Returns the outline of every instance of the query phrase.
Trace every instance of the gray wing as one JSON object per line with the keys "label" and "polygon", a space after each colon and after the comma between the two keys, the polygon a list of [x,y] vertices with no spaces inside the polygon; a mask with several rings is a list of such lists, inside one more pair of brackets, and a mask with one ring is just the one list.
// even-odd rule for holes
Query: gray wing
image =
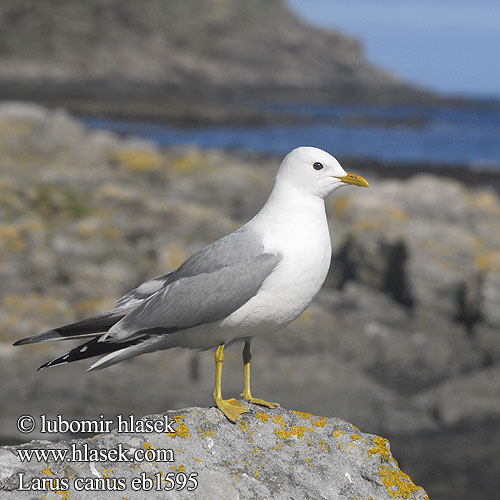
{"label": "gray wing", "polygon": [[263,248],[256,233],[244,226],[235,232],[223,237],[198,251],[191,256],[177,269],[164,275],[156,277],[143,283],[120,298],[112,311],[129,312],[139,306],[161,289],[181,279],[207,273],[213,273],[225,267],[230,267],[257,257],[263,253]]}
{"label": "gray wing", "polygon": [[101,341],[120,342],[144,335],[156,334],[166,334],[207,323],[211,323],[221,320],[239,308],[257,293],[264,281],[281,260],[281,256],[277,254],[265,253],[257,237],[247,231],[239,231],[221,239],[196,253],[175,271],[166,276],[162,287],[145,300],[111,328]]}

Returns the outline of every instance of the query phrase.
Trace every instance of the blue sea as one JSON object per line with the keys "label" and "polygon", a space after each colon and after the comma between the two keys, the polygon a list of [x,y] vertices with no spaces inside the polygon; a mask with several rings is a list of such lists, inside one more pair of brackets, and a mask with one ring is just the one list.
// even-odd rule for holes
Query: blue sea
{"label": "blue sea", "polygon": [[235,148],[254,152],[283,154],[300,145],[309,145],[322,148],[339,157],[353,157],[377,160],[387,163],[423,163],[447,166],[462,165],[479,168],[500,169],[500,104],[493,104],[479,108],[448,107],[374,106],[266,106],[274,112],[294,114],[304,119],[300,124],[276,124],[261,126],[211,126],[187,128],[180,128],[158,123],[84,117],[84,121],[89,127],[111,130],[121,134],[132,134],[152,140],[163,146],[176,145],[195,145],[205,148]]}

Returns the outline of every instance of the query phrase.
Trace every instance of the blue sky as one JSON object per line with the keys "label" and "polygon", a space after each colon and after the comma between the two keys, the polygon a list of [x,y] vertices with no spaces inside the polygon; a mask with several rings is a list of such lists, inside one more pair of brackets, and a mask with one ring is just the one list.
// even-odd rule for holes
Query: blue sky
{"label": "blue sky", "polygon": [[342,30],[361,39],[368,59],[407,80],[447,94],[460,94],[490,96],[500,96],[500,0],[298,0],[287,0],[294,10],[313,23]]}

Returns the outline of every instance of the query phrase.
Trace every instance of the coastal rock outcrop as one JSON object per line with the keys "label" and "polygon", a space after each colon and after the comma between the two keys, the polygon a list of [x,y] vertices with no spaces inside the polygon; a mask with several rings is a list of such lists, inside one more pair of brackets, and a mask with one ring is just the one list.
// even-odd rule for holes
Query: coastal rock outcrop
{"label": "coastal rock outcrop", "polygon": [[[363,500],[382,500],[397,499],[422,500],[429,498],[423,488],[416,486],[408,475],[401,471],[391,453],[388,441],[381,437],[364,433],[350,424],[339,419],[318,417],[307,413],[277,409],[264,411],[251,404],[251,412],[242,416],[236,424],[232,424],[215,408],[194,408],[166,413],[175,432],[112,432],[69,442],[34,441],[15,447],[0,447],[0,500],[33,498],[33,491],[19,491],[20,486],[27,489],[40,485],[39,478],[47,481],[53,491],[35,493],[49,500],[64,498],[77,500],[95,498],[97,489],[101,499],[162,499],[166,496],[177,499],[224,500],[265,498],[270,499],[285,499],[289,498],[339,500],[348,497]],[[21,461],[19,457],[28,450],[55,450],[68,454],[61,460],[39,460]],[[165,415],[152,415],[143,419],[164,424]],[[109,459],[111,450],[121,450],[119,462]],[[96,458],[91,450],[102,450],[101,459]]]}

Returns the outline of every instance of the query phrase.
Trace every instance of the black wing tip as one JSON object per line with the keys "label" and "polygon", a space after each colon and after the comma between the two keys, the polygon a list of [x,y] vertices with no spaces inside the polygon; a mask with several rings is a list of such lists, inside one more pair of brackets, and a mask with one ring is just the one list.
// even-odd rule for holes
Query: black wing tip
{"label": "black wing tip", "polygon": [[13,345],[16,346],[36,343],[44,341],[64,339],[64,336],[60,333],[58,329],[53,329],[45,332],[40,333],[27,338],[25,338],[15,342]]}
{"label": "black wing tip", "polygon": [[34,342],[32,339],[32,337],[28,337],[17,341],[13,343],[13,346],[17,346],[29,344]]}
{"label": "black wing tip", "polygon": [[46,368],[48,368],[64,364],[66,364],[70,361],[65,360],[69,357],[69,352],[68,354],[49,360],[38,368],[37,371],[40,371]]}

